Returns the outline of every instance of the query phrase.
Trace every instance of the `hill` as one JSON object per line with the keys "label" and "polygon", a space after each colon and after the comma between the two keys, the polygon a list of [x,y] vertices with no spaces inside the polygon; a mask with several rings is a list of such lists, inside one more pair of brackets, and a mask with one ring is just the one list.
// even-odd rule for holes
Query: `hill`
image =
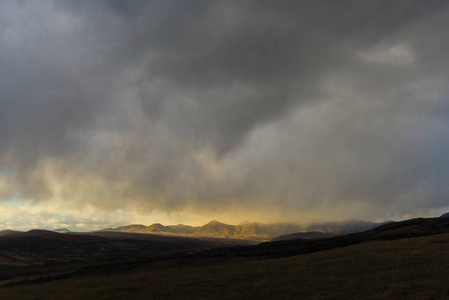
{"label": "hill", "polygon": [[[267,224],[252,222],[246,222],[236,225],[227,224],[214,220],[202,226],[196,227],[182,224],[165,226],[159,223],[156,223],[149,226],[141,225],[131,225],[105,229],[101,231],[140,233],[148,233],[166,235],[199,237],[220,238],[260,241],[268,241],[278,236],[296,233],[315,232],[330,233],[319,237],[332,236],[346,233],[362,231],[373,228],[382,224],[355,220],[336,222],[317,223],[304,226],[296,224],[283,223]],[[305,234],[311,238],[313,234]]]}
{"label": "hill", "polygon": [[404,221],[388,223],[366,231],[336,236],[328,238],[312,239],[300,239],[280,240],[267,242],[252,246],[227,248],[223,249],[214,249],[201,252],[196,254],[206,257],[217,257],[221,256],[232,257],[265,257],[274,258],[291,256],[321,251],[379,240],[390,240],[415,237],[439,234],[445,233],[449,233],[449,218],[417,218]]}
{"label": "hill", "polygon": [[110,261],[118,260],[123,262],[128,261],[152,259],[182,254],[188,252],[234,245],[242,245],[243,241],[238,242],[226,240],[208,240],[186,237],[165,236],[149,234],[114,232],[99,232],[83,234],[79,233],[61,233],[44,230],[31,230],[27,232],[11,232],[0,237],[0,264],[15,265],[38,265],[52,263],[61,263],[85,261],[93,262]]}
{"label": "hill", "polygon": [[[327,237],[329,233],[309,232],[289,235],[287,241],[285,237],[273,241],[250,246],[246,240],[182,237],[112,231],[102,231],[86,233],[58,233],[53,231],[39,230],[33,230],[26,232],[9,232],[5,235],[0,237],[0,265],[13,266],[31,266],[46,265],[56,263],[80,262],[97,265],[104,262],[111,263],[117,262],[126,263],[151,260],[170,259],[175,257],[189,259],[220,258],[277,258],[304,254],[364,243],[377,240],[388,240],[444,233],[449,232],[449,218],[434,218],[432,219],[414,219],[401,222],[389,223],[367,231],[331,237]],[[206,235],[219,233],[223,236],[234,236],[245,230],[249,230],[251,234],[258,233],[263,224],[256,227],[249,223],[236,226],[224,224],[217,221],[213,221],[200,228],[205,231],[198,233]],[[147,228],[142,225],[131,225],[131,228]]]}
{"label": "hill", "polygon": [[9,230],[1,230],[0,233],[0,237],[3,236],[11,235],[12,234],[19,233],[19,231]]}
{"label": "hill", "polygon": [[181,236],[192,235],[200,227],[195,227],[181,224],[175,225],[165,226],[159,223],[155,223],[149,226],[141,225],[131,225],[123,226],[112,228],[107,228],[100,230],[103,231],[128,232],[131,233],[152,233],[170,235],[176,235]]}
{"label": "hill", "polygon": [[[449,275],[449,260],[447,256],[449,249],[449,233],[440,233],[447,230],[447,224],[432,220],[417,219],[399,223],[366,233],[372,240],[357,244],[325,251],[276,259],[263,259],[218,257],[208,258],[179,258],[161,261],[149,261],[132,265],[98,266],[81,270],[74,275],[49,281],[44,278],[27,279],[20,284],[1,287],[0,298],[9,300],[22,299],[216,299],[218,294],[220,299],[396,299],[447,299],[449,294],[447,279]],[[392,238],[399,233],[401,238]],[[424,234],[428,236],[411,237]],[[3,275],[13,271],[6,270]],[[437,230],[432,233],[432,227]],[[408,235],[408,228],[412,234]]]}
{"label": "hill", "polygon": [[295,240],[304,239],[320,239],[333,237],[339,234],[334,233],[326,233],[314,231],[310,231],[312,232],[304,232],[282,235],[272,239],[271,241]]}
{"label": "hill", "polygon": [[218,237],[229,238],[233,237],[237,235],[237,230],[236,232],[235,226],[222,223],[214,220],[203,226],[197,229],[194,233],[195,236],[206,236],[210,237],[213,236]]}

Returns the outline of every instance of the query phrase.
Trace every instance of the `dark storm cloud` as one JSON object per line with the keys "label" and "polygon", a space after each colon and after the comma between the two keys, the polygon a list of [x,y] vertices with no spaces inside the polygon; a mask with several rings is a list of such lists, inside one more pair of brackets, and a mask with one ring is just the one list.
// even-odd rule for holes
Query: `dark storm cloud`
{"label": "dark storm cloud", "polygon": [[445,186],[448,168],[447,83],[449,66],[446,57],[449,6],[441,1],[168,1],[5,1],[0,4],[0,162],[4,171],[0,172],[0,193],[5,199],[19,190],[28,198],[46,200],[61,198],[68,203],[89,202],[98,207],[120,207],[125,200],[145,209],[188,209],[219,210],[226,214],[237,206],[249,210],[287,212],[312,212],[325,218],[333,212],[342,216],[378,217],[391,208],[393,214],[444,206],[449,191]]}

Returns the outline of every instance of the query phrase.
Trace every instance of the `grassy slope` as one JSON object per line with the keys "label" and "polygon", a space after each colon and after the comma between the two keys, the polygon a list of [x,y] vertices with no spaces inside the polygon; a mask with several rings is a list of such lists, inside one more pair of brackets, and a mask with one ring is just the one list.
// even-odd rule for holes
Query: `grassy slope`
{"label": "grassy slope", "polygon": [[55,281],[39,284],[0,288],[0,299],[189,299],[356,299],[449,299],[449,233],[430,236],[388,241],[374,241],[342,248],[286,258],[254,261],[241,259],[212,261],[202,259],[181,268],[177,267],[155,270],[153,265],[143,266],[139,272],[127,272],[122,274],[89,276]]}
{"label": "grassy slope", "polygon": [[[22,266],[26,265],[31,266],[43,265],[47,263],[62,262],[84,261],[93,263],[101,261],[117,261],[121,262],[150,259],[163,256],[181,254],[187,252],[222,247],[227,247],[239,245],[250,245],[248,241],[217,239],[205,239],[178,237],[173,237],[150,234],[146,234],[111,232],[103,232],[83,234],[59,233],[42,230],[32,230],[32,231],[0,236],[0,265]],[[2,284],[1,279],[4,274],[0,274],[0,285]]]}

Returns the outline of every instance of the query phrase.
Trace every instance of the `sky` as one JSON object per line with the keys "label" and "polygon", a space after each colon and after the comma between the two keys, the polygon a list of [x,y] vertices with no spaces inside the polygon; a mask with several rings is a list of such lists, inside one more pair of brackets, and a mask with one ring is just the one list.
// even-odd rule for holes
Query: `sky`
{"label": "sky", "polygon": [[138,223],[148,225],[153,223],[202,225],[213,219],[233,224],[243,221],[302,223],[351,219],[378,221],[423,216],[437,216],[449,210],[449,29],[449,1],[316,1],[186,0],[136,1],[106,0],[16,1],[2,0],[0,9],[0,229],[67,228],[80,231]]}

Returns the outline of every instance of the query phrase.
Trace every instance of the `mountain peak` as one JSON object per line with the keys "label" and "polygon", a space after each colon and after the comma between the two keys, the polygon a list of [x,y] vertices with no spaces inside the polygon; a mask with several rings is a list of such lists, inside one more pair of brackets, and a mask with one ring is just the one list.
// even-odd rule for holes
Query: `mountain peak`
{"label": "mountain peak", "polygon": [[354,232],[366,230],[374,227],[379,224],[369,222],[357,221],[352,220],[348,221],[322,223],[312,224],[306,227],[297,224],[283,223],[266,224],[255,222],[242,222],[238,225],[232,225],[221,222],[217,220],[213,220],[203,226],[195,227],[181,224],[165,226],[159,223],[155,223],[149,226],[136,224],[108,229],[104,229],[104,231],[109,231],[169,235],[222,238],[243,239],[258,241],[266,241],[274,237],[289,234],[297,233],[307,231],[318,231],[324,233],[333,233],[333,235],[344,232]]}
{"label": "mountain peak", "polygon": [[205,225],[210,225],[221,224],[225,224],[216,220],[213,220],[211,221]]}

